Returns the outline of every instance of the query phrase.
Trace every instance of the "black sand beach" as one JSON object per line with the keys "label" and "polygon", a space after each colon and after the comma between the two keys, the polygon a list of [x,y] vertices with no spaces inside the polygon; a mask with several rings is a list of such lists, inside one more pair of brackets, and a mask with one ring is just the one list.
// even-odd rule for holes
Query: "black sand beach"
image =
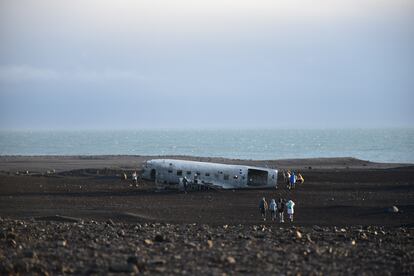
{"label": "black sand beach", "polygon": [[[196,192],[188,193],[155,191],[151,182],[141,182],[138,188],[120,180],[119,175],[122,171],[130,172],[152,157],[125,156],[33,157],[2,157],[0,159],[0,215],[1,219],[0,240],[0,272],[8,274],[32,271],[51,274],[133,273],[138,271],[142,273],[189,274],[199,273],[208,274],[236,273],[259,274],[321,274],[412,274],[414,269],[413,259],[414,251],[414,167],[406,164],[380,164],[349,158],[260,161],[232,160],[214,158],[174,157],[195,160],[274,167],[280,169],[301,170],[306,182],[290,192],[280,184],[278,190],[239,190]],[[258,211],[258,201],[263,195],[267,198],[292,198],[296,203],[295,222],[282,224],[261,220]],[[398,208],[398,212],[391,211],[393,206]]]}

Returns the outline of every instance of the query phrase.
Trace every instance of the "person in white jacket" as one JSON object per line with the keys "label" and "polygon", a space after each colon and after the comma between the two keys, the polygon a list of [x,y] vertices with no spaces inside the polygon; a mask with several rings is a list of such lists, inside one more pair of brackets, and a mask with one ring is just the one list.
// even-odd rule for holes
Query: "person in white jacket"
{"label": "person in white jacket", "polygon": [[137,187],[138,183],[138,176],[136,171],[135,170],[132,174],[132,180],[136,187]]}
{"label": "person in white jacket", "polygon": [[295,203],[291,200],[289,200],[286,204],[288,216],[290,221],[293,222],[293,218],[294,210]]}
{"label": "person in white jacket", "polygon": [[272,221],[275,221],[276,219],[276,215],[277,205],[275,199],[272,199],[269,206],[269,209],[271,213],[271,217]]}

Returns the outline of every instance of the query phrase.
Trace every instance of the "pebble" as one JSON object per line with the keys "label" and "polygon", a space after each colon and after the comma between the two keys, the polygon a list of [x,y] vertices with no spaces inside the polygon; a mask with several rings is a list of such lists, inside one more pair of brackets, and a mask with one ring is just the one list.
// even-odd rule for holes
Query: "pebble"
{"label": "pebble", "polygon": [[146,245],[152,245],[153,243],[153,241],[149,239],[145,239],[144,242]]}
{"label": "pebble", "polygon": [[319,231],[317,232],[323,231],[323,228],[319,227],[321,226],[315,225],[313,227],[314,232],[315,231]]}
{"label": "pebble", "polygon": [[6,237],[8,239],[13,239],[13,240],[17,238],[15,237],[17,237],[15,233],[11,232],[9,232]]}
{"label": "pebble", "polygon": [[153,270],[159,273],[164,273],[166,270],[166,268],[164,267],[157,267]]}
{"label": "pebble", "polygon": [[148,262],[149,265],[162,265],[166,264],[166,260],[159,258],[155,258],[149,261]]}
{"label": "pebble", "polygon": [[161,234],[157,234],[154,238],[154,241],[157,242],[164,242],[165,240],[165,239]]}
{"label": "pebble", "polygon": [[226,259],[226,261],[230,264],[235,264],[236,262],[235,258],[231,256],[228,256]]}
{"label": "pebble", "polygon": [[399,211],[398,207],[396,206],[391,206],[393,207],[389,208],[389,212],[392,213],[398,213]]}
{"label": "pebble", "polygon": [[62,247],[66,247],[67,245],[67,241],[65,240],[58,240],[57,243],[58,246]]}
{"label": "pebble", "polygon": [[11,239],[12,240],[8,240],[8,245],[13,248],[16,248],[17,246],[17,244],[15,240]]}
{"label": "pebble", "polygon": [[139,258],[136,256],[129,256],[127,259],[127,263],[129,263],[133,264],[138,265],[139,262]]}
{"label": "pebble", "polygon": [[23,256],[26,258],[33,259],[33,258],[37,258],[37,254],[33,251],[31,250],[27,250],[23,252]]}
{"label": "pebble", "polygon": [[66,266],[62,266],[60,269],[61,272],[65,274],[72,274],[74,273],[74,269],[70,267]]}
{"label": "pebble", "polygon": [[126,264],[113,264],[109,267],[109,271],[111,272],[118,273],[138,273],[139,271],[136,265],[128,263]]}

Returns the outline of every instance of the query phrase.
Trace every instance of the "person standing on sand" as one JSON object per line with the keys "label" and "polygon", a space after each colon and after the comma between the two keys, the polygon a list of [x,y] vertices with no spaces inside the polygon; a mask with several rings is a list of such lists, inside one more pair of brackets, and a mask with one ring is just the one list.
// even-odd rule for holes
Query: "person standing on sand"
{"label": "person standing on sand", "polygon": [[187,193],[188,185],[189,184],[189,180],[184,176],[183,181],[182,179],[183,183],[184,192]]}
{"label": "person standing on sand", "polygon": [[138,186],[138,178],[137,173],[135,170],[132,175],[132,180],[136,187]]}
{"label": "person standing on sand", "polygon": [[303,184],[304,183],[304,179],[302,175],[299,173],[298,172],[297,181],[299,184]]}
{"label": "person standing on sand", "polygon": [[285,183],[286,183],[286,187],[290,189],[290,180],[291,174],[289,170],[288,170],[286,174]]}
{"label": "person standing on sand", "polygon": [[283,180],[286,184],[287,175],[285,171],[282,171],[283,179]]}
{"label": "person standing on sand", "polygon": [[282,223],[284,222],[284,205],[285,207],[284,201],[281,197],[279,200],[279,203],[277,204],[277,208],[279,216],[279,220],[281,224]]}
{"label": "person standing on sand", "polygon": [[263,220],[266,221],[266,212],[268,208],[268,205],[265,199],[265,197],[263,197],[260,202],[259,205],[259,209],[261,213]]}
{"label": "person standing on sand", "polygon": [[290,176],[290,189],[294,189],[295,187],[296,180],[296,176],[294,172],[292,172]]}
{"label": "person standing on sand", "polygon": [[290,200],[286,203],[287,209],[287,211],[290,221],[293,222],[293,218],[294,210],[295,203],[291,200]]}
{"label": "person standing on sand", "polygon": [[271,213],[271,217],[272,221],[275,221],[276,220],[276,216],[277,206],[275,199],[272,199],[269,206],[269,209]]}

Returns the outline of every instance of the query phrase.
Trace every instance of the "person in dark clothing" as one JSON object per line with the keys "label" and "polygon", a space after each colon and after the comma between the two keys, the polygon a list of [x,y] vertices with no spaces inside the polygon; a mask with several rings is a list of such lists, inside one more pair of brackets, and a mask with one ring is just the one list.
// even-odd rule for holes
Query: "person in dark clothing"
{"label": "person in dark clothing", "polygon": [[187,178],[185,176],[182,181],[183,183],[184,192],[187,193],[188,183],[189,182]]}
{"label": "person in dark clothing", "polygon": [[279,200],[279,204],[278,202],[277,206],[279,217],[280,224],[281,223],[285,222],[284,221],[284,212],[285,206],[284,201],[281,197]]}
{"label": "person in dark clothing", "polygon": [[261,213],[263,220],[266,221],[266,212],[268,208],[268,205],[265,199],[265,197],[263,197],[260,202],[259,205],[259,209]]}

